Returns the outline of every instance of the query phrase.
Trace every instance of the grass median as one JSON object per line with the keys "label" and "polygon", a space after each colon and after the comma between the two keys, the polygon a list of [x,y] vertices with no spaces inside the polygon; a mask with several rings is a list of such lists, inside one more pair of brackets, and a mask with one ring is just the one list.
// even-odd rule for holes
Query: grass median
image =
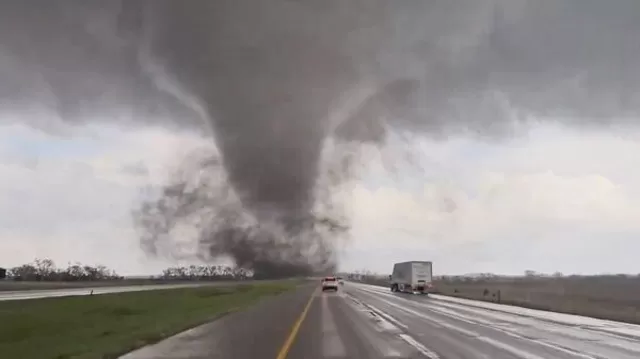
{"label": "grass median", "polygon": [[40,359],[50,358],[61,359],[71,358],[84,359],[112,358],[146,344],[153,343],[176,333],[209,321],[224,313],[242,309],[265,297],[283,293],[296,287],[300,281],[281,281],[279,282],[257,283],[220,287],[204,287],[158,290],[87,296],[0,302],[0,354],[3,358]]}

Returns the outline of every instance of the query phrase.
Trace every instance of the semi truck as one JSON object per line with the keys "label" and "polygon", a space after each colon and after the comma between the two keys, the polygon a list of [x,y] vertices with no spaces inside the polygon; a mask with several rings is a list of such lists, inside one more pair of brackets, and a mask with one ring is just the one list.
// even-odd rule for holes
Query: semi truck
{"label": "semi truck", "polygon": [[432,276],[432,262],[428,261],[408,261],[394,264],[392,275],[389,276],[390,282],[390,287],[392,292],[400,292],[426,295],[433,289]]}

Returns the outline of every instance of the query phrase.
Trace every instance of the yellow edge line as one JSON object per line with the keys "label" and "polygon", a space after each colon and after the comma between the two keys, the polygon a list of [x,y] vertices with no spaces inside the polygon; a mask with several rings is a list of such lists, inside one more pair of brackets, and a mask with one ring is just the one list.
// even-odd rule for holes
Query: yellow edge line
{"label": "yellow edge line", "polygon": [[315,296],[315,289],[304,309],[294,324],[286,340],[282,346],[276,358],[277,359],[286,359],[289,351],[299,331],[302,324],[306,317]]}

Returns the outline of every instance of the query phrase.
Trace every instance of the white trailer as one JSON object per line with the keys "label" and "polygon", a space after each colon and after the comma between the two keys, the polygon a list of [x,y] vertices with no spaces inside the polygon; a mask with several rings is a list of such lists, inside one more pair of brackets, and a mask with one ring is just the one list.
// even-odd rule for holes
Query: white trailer
{"label": "white trailer", "polygon": [[390,277],[390,286],[392,292],[401,292],[423,294],[427,294],[433,289],[432,276],[432,262],[428,261],[408,261],[394,264],[392,275]]}

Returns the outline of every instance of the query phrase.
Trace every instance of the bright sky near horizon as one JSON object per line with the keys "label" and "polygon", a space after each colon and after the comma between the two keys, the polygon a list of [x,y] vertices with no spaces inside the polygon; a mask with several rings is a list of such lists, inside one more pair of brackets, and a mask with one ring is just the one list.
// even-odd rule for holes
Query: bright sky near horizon
{"label": "bright sky near horizon", "polygon": [[[436,142],[422,141],[417,147],[417,156],[425,167],[422,177],[408,170],[390,178],[380,171],[371,171],[351,193],[352,240],[341,248],[341,268],[345,270],[365,269],[385,274],[395,261],[430,259],[438,273],[457,274],[484,272],[518,274],[528,269],[546,272],[560,271],[565,273],[640,272],[636,256],[640,248],[640,131],[613,132],[577,131],[549,124],[532,128],[526,136],[493,143],[457,138]],[[50,257],[63,266],[68,261],[105,264],[123,274],[141,274],[154,273],[175,262],[147,258],[139,248],[131,217],[131,211],[145,185],[162,181],[168,170],[187,150],[208,142],[193,134],[148,127],[126,130],[96,124],[65,128],[58,135],[15,123],[0,127],[0,241],[0,266],[9,267],[30,261],[36,257]]]}
{"label": "bright sky near horizon", "polygon": [[[63,266],[70,261],[107,265],[125,275],[156,273],[167,266],[190,263],[148,258],[141,250],[132,215],[151,185],[162,185],[177,164],[191,167],[182,189],[192,186],[203,191],[185,193],[178,209],[183,221],[166,226],[173,213],[147,221],[148,227],[170,227],[176,236],[150,240],[158,251],[203,248],[199,255],[229,254],[244,263],[305,261],[322,271],[332,263],[321,245],[311,246],[314,257],[287,237],[275,235],[300,224],[326,224],[337,217],[325,191],[318,195],[317,184],[347,168],[343,150],[353,144],[387,146],[381,157],[367,151],[369,168],[343,196],[351,217],[351,240],[339,246],[341,269],[388,273],[395,261],[432,260],[436,274],[494,273],[520,274],[527,270],[570,273],[640,273],[640,84],[640,0],[596,1],[477,0],[394,2],[391,7],[387,1],[288,1],[250,2],[226,1],[61,1],[0,1],[0,266],[9,267],[47,256]],[[216,188],[220,165],[211,158],[224,160],[229,180],[242,195],[242,206],[224,184]],[[217,153],[208,158],[208,177],[193,159],[192,149],[215,146]],[[381,170],[410,153],[413,167],[402,163],[394,174]],[[312,235],[322,235],[326,226],[314,226]],[[398,142],[397,134],[409,135],[409,142]]]}

